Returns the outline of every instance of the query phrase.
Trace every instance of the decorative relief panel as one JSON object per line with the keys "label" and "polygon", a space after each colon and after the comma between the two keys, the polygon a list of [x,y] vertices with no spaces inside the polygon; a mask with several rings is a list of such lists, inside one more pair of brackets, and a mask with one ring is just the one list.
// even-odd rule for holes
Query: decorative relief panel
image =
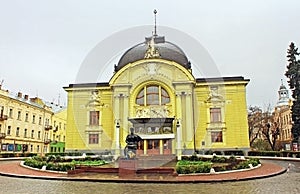
{"label": "decorative relief panel", "polygon": [[167,106],[148,106],[146,107],[137,107],[135,111],[136,115],[134,116],[137,118],[165,118],[170,117],[171,113],[170,108]]}
{"label": "decorative relief panel", "polygon": [[207,100],[207,102],[213,102],[211,103],[218,102],[223,102],[224,100],[224,98],[222,94],[221,94],[222,92],[219,86],[213,86],[215,85],[209,87],[209,94]]}
{"label": "decorative relief panel", "polygon": [[90,95],[90,99],[87,104],[88,107],[103,107],[104,105],[105,104],[101,102],[101,97],[98,91],[94,90],[96,91],[92,91]]}

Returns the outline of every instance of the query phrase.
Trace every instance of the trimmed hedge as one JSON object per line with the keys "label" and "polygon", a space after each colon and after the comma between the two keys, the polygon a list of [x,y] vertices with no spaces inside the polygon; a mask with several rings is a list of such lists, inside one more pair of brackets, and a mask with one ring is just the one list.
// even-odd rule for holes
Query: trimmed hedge
{"label": "trimmed hedge", "polygon": [[44,156],[43,157],[39,156],[33,156],[35,157],[25,159],[24,165],[39,169],[40,169],[44,166],[46,166],[46,170],[59,171],[63,171],[74,170],[76,165],[93,166],[99,166],[107,163],[107,162],[99,158],[100,157],[94,158],[89,157],[81,158],[76,160],[74,159],[69,159],[67,160],[62,157],[59,155],[49,155],[48,157]]}
{"label": "trimmed hedge", "polygon": [[300,158],[300,152],[298,151],[249,151],[248,154],[248,156],[262,156],[279,157],[293,157]]}
{"label": "trimmed hedge", "polygon": [[212,166],[212,163],[210,162],[197,161],[193,161],[181,160],[182,161],[178,161],[176,165],[176,172],[179,174],[183,174],[200,173],[209,173]]}
{"label": "trimmed hedge", "polygon": [[[214,154],[219,155],[223,155],[232,156],[230,155],[239,156],[245,156],[245,154],[243,150],[226,150],[222,151],[218,150],[207,150],[203,153],[206,155],[212,155]],[[197,151],[197,153],[201,153],[201,151]]]}
{"label": "trimmed hedge", "polygon": [[226,157],[218,156],[214,156],[211,158],[199,157],[195,155],[191,155],[193,156],[183,156],[181,161],[178,161],[176,165],[176,170],[178,174],[182,174],[201,173],[209,173],[211,168],[214,168],[215,172],[217,172],[231,170],[243,169],[250,168],[249,164],[252,164],[253,167],[258,165],[259,163],[260,165],[260,160],[257,158],[251,158],[247,160],[244,160],[238,159],[234,156],[233,155],[228,158]]}
{"label": "trimmed hedge", "polygon": [[0,158],[6,158],[21,157],[30,157],[37,156],[37,153],[0,153]]}

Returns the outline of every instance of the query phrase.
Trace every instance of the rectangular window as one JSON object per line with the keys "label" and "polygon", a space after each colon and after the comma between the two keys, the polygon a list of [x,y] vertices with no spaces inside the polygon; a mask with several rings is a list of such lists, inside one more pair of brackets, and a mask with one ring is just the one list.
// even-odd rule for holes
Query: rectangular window
{"label": "rectangular window", "polygon": [[214,123],[219,122],[223,121],[221,119],[221,108],[210,108],[210,122]]}
{"label": "rectangular window", "polygon": [[211,133],[211,140],[212,144],[214,142],[223,142],[223,138],[222,131],[214,132],[216,131],[212,132]]}
{"label": "rectangular window", "polygon": [[40,115],[39,120],[39,125],[43,124],[42,123],[42,117]]}
{"label": "rectangular window", "polygon": [[31,133],[31,137],[33,140],[34,136],[34,130],[32,130]]}
{"label": "rectangular window", "polygon": [[21,120],[21,111],[18,111],[17,120]]}
{"label": "rectangular window", "polygon": [[98,144],[99,142],[99,134],[89,134],[89,144]]}
{"label": "rectangular window", "polygon": [[27,129],[24,129],[24,138],[27,138]]}
{"label": "rectangular window", "polygon": [[47,117],[45,120],[45,125],[49,125],[49,119]]}
{"label": "rectangular window", "polygon": [[25,122],[28,122],[28,118],[29,114],[27,112],[25,115]]}
{"label": "rectangular window", "polygon": [[8,126],[7,131],[7,135],[10,135],[11,133],[11,126]]}
{"label": "rectangular window", "polygon": [[35,123],[35,120],[36,116],[34,114],[32,118],[32,123]]}
{"label": "rectangular window", "polygon": [[99,111],[90,111],[90,119],[89,124],[92,125],[99,125]]}
{"label": "rectangular window", "polygon": [[19,127],[17,127],[16,132],[16,136],[19,137]]}
{"label": "rectangular window", "polygon": [[41,131],[38,131],[38,139],[41,139]]}
{"label": "rectangular window", "polygon": [[10,108],[9,113],[9,117],[12,118],[13,116],[13,110],[14,109]]}

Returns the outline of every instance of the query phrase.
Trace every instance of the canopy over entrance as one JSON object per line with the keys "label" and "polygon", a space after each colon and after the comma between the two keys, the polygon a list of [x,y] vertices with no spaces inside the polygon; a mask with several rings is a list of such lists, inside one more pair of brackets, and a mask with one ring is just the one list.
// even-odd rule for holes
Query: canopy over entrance
{"label": "canopy over entrance", "polygon": [[136,133],[143,136],[144,135],[152,135],[154,136],[168,134],[173,134],[173,124],[174,118],[130,118],[128,119],[133,125],[134,130],[135,128],[135,133]]}

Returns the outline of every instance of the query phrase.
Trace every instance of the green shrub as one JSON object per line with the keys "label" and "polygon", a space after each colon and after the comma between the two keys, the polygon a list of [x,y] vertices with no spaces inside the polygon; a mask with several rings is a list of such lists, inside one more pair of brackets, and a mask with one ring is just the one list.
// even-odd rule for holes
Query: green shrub
{"label": "green shrub", "polygon": [[64,164],[52,163],[48,163],[46,164],[46,168],[47,170],[58,171],[66,171],[75,169],[75,165],[70,163]]}
{"label": "green shrub", "polygon": [[237,164],[234,168],[235,169],[245,169],[250,168],[249,165],[249,161],[245,160],[247,161],[243,161]]}
{"label": "green shrub", "polygon": [[250,158],[248,161],[249,164],[252,164],[253,167],[259,165],[260,164],[260,160],[257,158]]}
{"label": "green shrub", "polygon": [[46,166],[46,162],[45,161],[41,161],[33,159],[25,159],[24,164],[24,165],[29,166],[33,168],[36,168],[41,169],[45,164]]}
{"label": "green shrub", "polygon": [[176,167],[176,171],[178,174],[182,174],[199,173],[209,173],[212,165],[212,163],[208,162],[197,161],[193,161],[181,160],[182,161],[178,161]]}
{"label": "green shrub", "polygon": [[231,163],[236,162],[237,162],[237,158],[233,155],[232,154],[229,158],[229,160]]}
{"label": "green shrub", "polygon": [[226,158],[224,157],[212,156],[214,157],[210,160],[213,162],[220,163],[225,163],[226,162]]}

